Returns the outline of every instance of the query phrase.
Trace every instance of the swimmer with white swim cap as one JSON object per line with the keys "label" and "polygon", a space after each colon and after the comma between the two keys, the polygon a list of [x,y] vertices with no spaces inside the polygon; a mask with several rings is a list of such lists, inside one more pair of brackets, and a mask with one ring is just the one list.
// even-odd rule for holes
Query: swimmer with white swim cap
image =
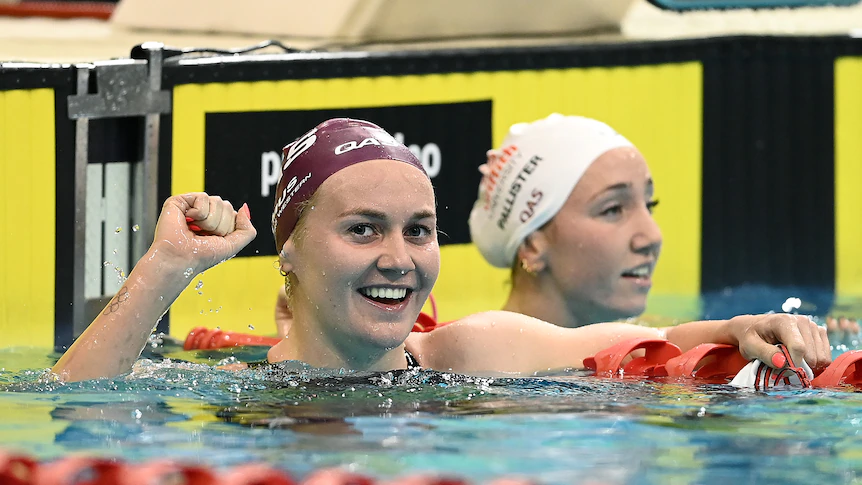
{"label": "swimmer with white swim cap", "polygon": [[[615,343],[635,338],[664,338],[687,350],[705,341],[738,345],[745,356],[772,362],[776,341],[786,344],[795,358],[810,349],[819,354],[828,343],[811,337],[807,319],[786,314],[737,317],[726,321],[692,322],[663,330],[615,322],[567,329],[516,312],[496,311],[474,314],[427,333],[410,332],[439,274],[440,254],[436,229],[436,201],[429,177],[409,150],[378,126],[361,120],[335,119],[322,123],[284,148],[281,180],[276,192],[271,226],[279,253],[280,269],[287,279],[293,320],[288,335],[268,351],[268,362],[299,361],[315,367],[371,371],[401,369],[417,366],[440,371],[487,375],[530,375],[547,370],[583,366],[584,359]],[[115,376],[129,371],[157,321],[196,274],[236,255],[255,235],[246,205],[237,211],[217,197],[199,193],[173,196],[164,204],[152,246],[131,272],[126,284],[52,369],[60,379],[70,381]]]}
{"label": "swimmer with white swim cap", "polygon": [[627,139],[606,124],[589,118],[553,114],[536,122],[513,124],[500,149],[488,151],[488,162],[482,166],[483,176],[469,222],[473,241],[489,263],[500,268],[512,268],[512,287],[504,309],[530,315],[562,326],[573,327],[635,316],[643,313],[662,242],[661,232],[651,214],[655,204],[653,182],[645,158]]}

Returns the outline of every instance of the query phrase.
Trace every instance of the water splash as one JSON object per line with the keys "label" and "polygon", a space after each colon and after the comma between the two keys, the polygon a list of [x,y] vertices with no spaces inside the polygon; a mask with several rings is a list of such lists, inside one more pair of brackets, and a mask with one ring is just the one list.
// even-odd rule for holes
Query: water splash
{"label": "water splash", "polygon": [[185,278],[189,278],[194,272],[193,268],[189,267],[183,273],[183,274]]}
{"label": "water splash", "polygon": [[800,298],[794,297],[790,297],[783,303],[781,307],[783,311],[788,313],[799,308],[802,303]]}

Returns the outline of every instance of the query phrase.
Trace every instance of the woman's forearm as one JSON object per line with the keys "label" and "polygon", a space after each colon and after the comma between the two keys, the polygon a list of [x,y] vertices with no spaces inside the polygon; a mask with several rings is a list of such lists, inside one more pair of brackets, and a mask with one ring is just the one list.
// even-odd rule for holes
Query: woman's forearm
{"label": "woman's forearm", "polygon": [[188,284],[190,275],[185,277],[182,268],[163,260],[157,251],[151,250],[138,263],[123,286],[100,313],[53,367],[52,371],[64,381],[78,381],[97,378],[113,377],[129,371],[143,349],[154,327],[170,305]]}
{"label": "woman's forearm", "polygon": [[671,327],[667,327],[663,329],[668,340],[678,346],[684,352],[703,343],[713,343],[737,345],[740,344],[733,336],[729,329],[729,320],[713,320],[711,321],[698,321],[690,322]]}

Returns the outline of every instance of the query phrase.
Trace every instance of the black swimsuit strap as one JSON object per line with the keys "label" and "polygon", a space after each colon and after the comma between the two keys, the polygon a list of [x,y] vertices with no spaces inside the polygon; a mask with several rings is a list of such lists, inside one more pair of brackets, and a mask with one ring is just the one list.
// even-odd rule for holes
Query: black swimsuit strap
{"label": "black swimsuit strap", "polygon": [[420,368],[421,366],[412,354],[405,348],[405,356],[407,363],[407,368],[410,369],[416,368]]}
{"label": "black swimsuit strap", "polygon": [[[407,369],[420,368],[421,366],[414,356],[405,348],[405,356],[407,364]],[[266,360],[249,362],[248,361],[247,365],[249,369],[255,369],[271,365],[271,363]]]}

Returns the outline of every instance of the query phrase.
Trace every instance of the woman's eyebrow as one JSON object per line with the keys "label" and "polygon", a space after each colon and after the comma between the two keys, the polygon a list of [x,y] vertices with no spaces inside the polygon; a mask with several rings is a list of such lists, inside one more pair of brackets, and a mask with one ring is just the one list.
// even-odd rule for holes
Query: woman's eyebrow
{"label": "woman's eyebrow", "polygon": [[590,198],[590,202],[594,201],[608,192],[621,191],[625,191],[630,190],[632,183],[618,183],[609,186],[600,191]]}
{"label": "woman's eyebrow", "polygon": [[[354,208],[341,213],[338,217],[341,218],[351,216],[361,216],[377,220],[385,220],[389,218],[386,213],[376,209],[366,208]],[[435,217],[435,212],[430,210],[421,210],[414,213],[410,218],[415,220]]]}
{"label": "woman's eyebrow", "polygon": [[433,211],[427,210],[423,210],[417,212],[413,214],[412,219],[416,220],[428,218],[432,218],[436,217],[436,213]]}
{"label": "woman's eyebrow", "polygon": [[339,219],[340,218],[351,216],[363,216],[372,219],[383,220],[387,219],[387,215],[383,212],[379,210],[375,209],[367,208],[356,208],[345,211],[338,215]]}

